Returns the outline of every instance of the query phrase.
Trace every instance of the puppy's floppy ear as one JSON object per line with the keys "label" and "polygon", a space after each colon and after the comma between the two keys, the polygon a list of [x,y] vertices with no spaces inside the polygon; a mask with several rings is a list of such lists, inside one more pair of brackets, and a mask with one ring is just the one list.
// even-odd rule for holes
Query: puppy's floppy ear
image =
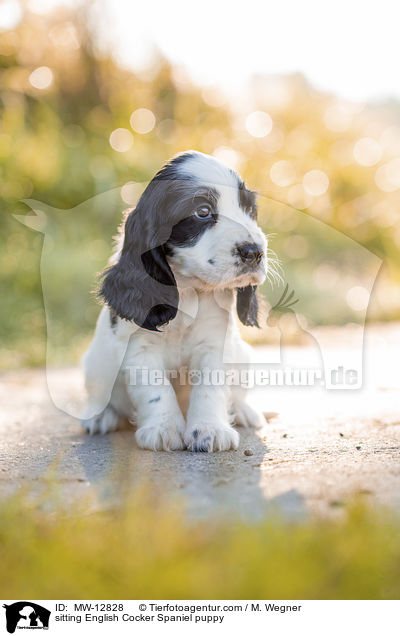
{"label": "puppy's floppy ear", "polygon": [[164,244],[171,230],[165,222],[163,227],[157,223],[159,210],[153,209],[151,197],[145,193],[140,200],[136,209],[130,213],[125,222],[123,247],[119,260],[105,271],[100,293],[105,301],[119,317],[134,322],[139,326],[154,331],[158,331],[158,327],[167,323],[176,316],[179,298],[176,282],[172,271],[166,259]]}
{"label": "puppy's floppy ear", "polygon": [[251,285],[237,289],[237,304],[236,302],[238,317],[242,323],[247,326],[255,326],[259,328],[258,319],[258,301],[256,292],[257,286],[252,286]]}

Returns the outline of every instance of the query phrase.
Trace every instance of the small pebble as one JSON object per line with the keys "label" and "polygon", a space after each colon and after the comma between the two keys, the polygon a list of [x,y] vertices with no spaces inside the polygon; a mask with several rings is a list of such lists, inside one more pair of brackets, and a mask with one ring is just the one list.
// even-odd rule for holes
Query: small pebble
{"label": "small pebble", "polygon": [[247,449],[245,450],[244,451],[244,455],[247,456],[251,456],[253,455],[253,451],[252,451],[248,449]]}

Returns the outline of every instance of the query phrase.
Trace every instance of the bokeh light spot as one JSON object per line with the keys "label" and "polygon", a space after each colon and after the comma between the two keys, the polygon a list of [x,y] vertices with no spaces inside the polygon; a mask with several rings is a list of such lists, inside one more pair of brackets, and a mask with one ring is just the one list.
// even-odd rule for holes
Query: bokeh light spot
{"label": "bokeh light spot", "polygon": [[48,88],[52,84],[53,80],[53,72],[48,66],[42,66],[37,68],[30,74],[29,79],[30,84],[35,88],[42,90]]}
{"label": "bokeh light spot", "polygon": [[394,155],[400,155],[400,126],[395,125],[391,125],[386,128],[381,134],[379,140],[382,147],[388,152]]}
{"label": "bokeh light spot", "polygon": [[393,192],[400,188],[400,156],[383,165],[378,168],[375,174],[375,181],[377,185],[382,191],[387,192]]}
{"label": "bokeh light spot", "polygon": [[118,128],[113,131],[110,136],[109,141],[110,144],[113,149],[118,152],[125,152],[131,149],[134,141],[132,133],[128,130],[124,128]]}
{"label": "bokeh light spot", "polygon": [[271,132],[273,124],[272,119],[269,114],[263,111],[255,111],[248,115],[246,119],[246,129],[250,135],[254,137],[261,138],[267,136]]}
{"label": "bokeh light spot", "polygon": [[129,205],[136,205],[141,193],[142,189],[140,185],[132,181],[124,184],[121,188],[121,197],[124,202]]}
{"label": "bokeh light spot", "polygon": [[130,125],[134,131],[140,134],[146,134],[152,131],[155,125],[156,121],[155,116],[152,111],[146,108],[139,108],[133,112],[130,118]]}
{"label": "bokeh light spot", "polygon": [[273,164],[270,170],[270,177],[273,182],[277,185],[281,187],[285,187],[291,185],[294,181],[296,177],[295,169],[292,163],[286,160],[282,160]]}
{"label": "bokeh light spot", "polygon": [[352,309],[356,311],[361,311],[365,310],[368,306],[370,295],[369,291],[365,287],[359,286],[354,286],[348,290],[346,295],[346,299],[348,306]]}
{"label": "bokeh light spot", "polygon": [[311,170],[304,175],[303,180],[303,184],[306,191],[313,196],[320,196],[326,193],[329,187],[329,179],[327,175],[323,171],[319,170]]}
{"label": "bokeh light spot", "polygon": [[230,168],[234,170],[238,169],[242,159],[242,155],[231,148],[226,146],[220,146],[214,150],[213,155],[216,159]]}
{"label": "bokeh light spot", "polygon": [[356,142],[354,146],[353,153],[355,159],[360,165],[367,166],[372,166],[376,164],[381,159],[382,153],[382,149],[379,143],[375,140],[369,137],[364,137]]}

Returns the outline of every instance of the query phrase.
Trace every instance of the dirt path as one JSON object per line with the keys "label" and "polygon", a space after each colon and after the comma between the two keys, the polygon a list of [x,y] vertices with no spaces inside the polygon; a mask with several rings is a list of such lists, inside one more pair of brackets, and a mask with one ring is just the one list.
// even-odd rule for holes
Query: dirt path
{"label": "dirt path", "polygon": [[[90,437],[80,432],[78,421],[55,409],[49,397],[44,369],[5,373],[0,380],[0,490],[9,492],[26,485],[43,485],[50,467],[63,501],[77,503],[88,496],[94,505],[113,502],[121,491],[144,478],[173,496],[184,496],[190,511],[196,514],[237,511],[246,517],[257,517],[276,505],[287,515],[301,515],[309,510],[323,513],[340,509],[341,505],[356,493],[369,499],[400,508],[400,375],[396,366],[399,356],[398,343],[373,342],[364,388],[358,391],[328,392],[309,388],[268,390],[264,388],[255,391],[251,400],[265,411],[280,413],[269,417],[261,431],[241,431],[241,442],[239,451],[208,455],[185,452],[169,453],[154,453],[137,449],[132,428],[102,437]],[[50,372],[53,378],[74,401],[80,399],[79,387],[80,371],[76,369],[59,369]],[[304,348],[292,348],[291,353],[305,361],[309,351]],[[263,348],[258,348],[257,355],[263,355]]]}

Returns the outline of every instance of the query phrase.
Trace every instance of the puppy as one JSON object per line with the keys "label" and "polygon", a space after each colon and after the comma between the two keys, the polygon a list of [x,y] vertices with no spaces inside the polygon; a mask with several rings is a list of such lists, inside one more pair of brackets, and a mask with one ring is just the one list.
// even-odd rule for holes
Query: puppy
{"label": "puppy", "polygon": [[[257,223],[256,197],[237,174],[210,156],[192,150],[177,155],[160,170],[146,188],[135,209],[128,214],[122,228],[118,249],[103,277],[100,294],[105,304],[99,317],[93,341],[84,359],[86,385],[89,401],[82,425],[90,433],[104,433],[117,429],[120,418],[127,418],[137,425],[136,440],[140,447],[153,450],[187,450],[207,452],[237,449],[240,437],[232,425],[257,426],[261,418],[245,401],[245,391],[239,384],[215,381],[216,373],[249,361],[249,347],[240,338],[235,312],[244,325],[258,326],[256,287],[264,282],[267,274],[267,240]],[[191,388],[185,419],[182,395],[185,388],[175,375],[186,367],[197,382],[184,382]]]}

